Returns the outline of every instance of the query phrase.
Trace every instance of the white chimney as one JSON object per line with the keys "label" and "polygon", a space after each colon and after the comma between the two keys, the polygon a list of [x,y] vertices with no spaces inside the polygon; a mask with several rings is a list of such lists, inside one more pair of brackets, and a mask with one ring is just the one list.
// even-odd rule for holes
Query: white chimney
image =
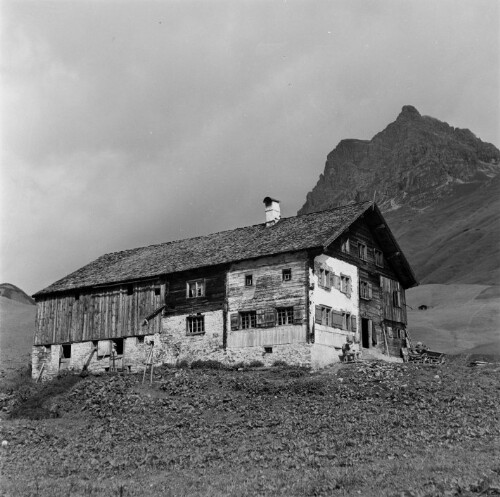
{"label": "white chimney", "polygon": [[281,216],[280,213],[280,201],[267,196],[263,201],[265,205],[266,223],[266,227],[272,226],[279,221]]}

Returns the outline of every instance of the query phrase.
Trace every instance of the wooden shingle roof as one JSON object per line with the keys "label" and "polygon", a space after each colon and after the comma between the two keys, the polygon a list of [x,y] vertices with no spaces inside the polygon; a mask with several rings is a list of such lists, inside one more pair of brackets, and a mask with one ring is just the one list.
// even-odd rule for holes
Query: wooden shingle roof
{"label": "wooden shingle roof", "polygon": [[276,254],[320,247],[338,236],[371,206],[371,202],[363,202],[314,213],[282,219],[272,226],[266,227],[265,223],[183,240],[169,242],[107,254],[103,256],[36,293],[36,297],[51,293],[75,290],[90,287],[144,279],[204,267],[211,266]]}

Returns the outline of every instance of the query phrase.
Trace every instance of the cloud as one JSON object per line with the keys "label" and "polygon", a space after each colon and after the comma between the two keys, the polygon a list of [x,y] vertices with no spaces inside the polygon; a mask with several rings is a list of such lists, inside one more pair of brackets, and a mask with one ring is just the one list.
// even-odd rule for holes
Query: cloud
{"label": "cloud", "polygon": [[498,138],[498,5],[492,1],[401,2],[393,0],[378,2],[99,2],[89,1],[74,2],[3,2],[2,29],[2,248],[1,257],[3,278],[33,292],[103,253],[261,222],[263,197],[270,194],[281,199],[284,215],[293,215],[302,204],[324,166],[326,155],[343,138],[370,138],[395,118],[404,104],[414,104],[421,112],[472,130],[486,142]]}

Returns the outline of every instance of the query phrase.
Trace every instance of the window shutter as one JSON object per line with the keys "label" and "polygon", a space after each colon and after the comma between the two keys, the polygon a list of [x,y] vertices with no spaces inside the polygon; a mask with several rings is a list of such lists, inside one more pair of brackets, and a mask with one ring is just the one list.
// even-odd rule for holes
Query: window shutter
{"label": "window shutter", "polygon": [[231,325],[231,330],[238,330],[239,328],[239,313],[233,313],[230,315]]}
{"label": "window shutter", "polygon": [[318,324],[322,324],[322,307],[317,305],[316,304],[315,311],[315,322]]}
{"label": "window shutter", "polygon": [[333,327],[342,329],[343,327],[343,313],[332,309],[331,312],[331,326]]}
{"label": "window shutter", "polygon": [[369,321],[368,325],[372,335],[372,343],[373,345],[377,345],[378,341],[377,338],[377,334],[376,329],[373,325],[372,320],[369,320]]}
{"label": "window shutter", "polygon": [[371,299],[372,299],[373,294],[372,289],[372,283],[369,282],[368,285],[368,298]]}
{"label": "window shutter", "polygon": [[356,316],[352,315],[351,318],[351,330],[354,332],[358,331],[357,330],[357,325]]}
{"label": "window shutter", "polygon": [[303,324],[305,319],[304,318],[305,313],[304,310],[304,306],[300,305],[296,305],[293,309],[294,315],[293,314],[294,324]]}
{"label": "window shutter", "polygon": [[256,311],[256,321],[257,327],[264,327],[265,325],[265,311],[262,309],[260,309]]}
{"label": "window shutter", "polygon": [[352,285],[351,278],[349,277],[347,278],[346,293],[347,297],[350,298],[352,290]]}
{"label": "window shutter", "polygon": [[318,278],[320,277],[320,273],[321,265],[319,263],[315,261],[314,264],[314,272],[318,277]]}
{"label": "window shutter", "polygon": [[333,285],[335,289],[340,290],[341,285],[340,280],[340,275],[334,274],[333,277]]}
{"label": "window shutter", "polygon": [[273,309],[268,309],[266,310],[265,311],[265,317],[264,319],[266,328],[267,327],[271,327],[275,326],[275,319],[276,321],[275,314],[275,310]]}

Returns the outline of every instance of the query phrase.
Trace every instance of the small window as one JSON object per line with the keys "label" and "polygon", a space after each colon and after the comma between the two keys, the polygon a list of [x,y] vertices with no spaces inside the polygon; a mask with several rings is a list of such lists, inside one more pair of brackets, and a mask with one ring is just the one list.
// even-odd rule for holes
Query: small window
{"label": "small window", "polygon": [[384,266],[383,253],[382,251],[375,249],[374,252],[375,262],[376,266],[381,267],[383,267]]}
{"label": "small window", "polygon": [[341,252],[349,254],[350,252],[350,245],[349,238],[343,238],[341,242]]}
{"label": "small window", "polygon": [[396,307],[401,307],[401,295],[400,291],[396,290],[394,291],[393,292],[393,306]]}
{"label": "small window", "polygon": [[319,281],[319,286],[323,287],[324,288],[330,288],[330,279],[331,275],[330,271],[324,268],[320,268]]}
{"label": "small window", "polygon": [[71,344],[63,344],[62,347],[62,358],[66,359],[70,359],[71,357]]}
{"label": "small window", "polygon": [[46,354],[50,354],[51,352],[51,345],[46,345],[45,348],[45,352]]}
{"label": "small window", "polygon": [[350,291],[351,285],[351,279],[349,276],[341,275],[340,280],[341,284],[340,291],[343,293],[349,294],[351,290]]}
{"label": "small window", "polygon": [[134,291],[133,285],[127,285],[127,295],[133,295]]}
{"label": "small window", "polygon": [[278,308],[277,311],[277,324],[280,325],[286,325],[293,324],[294,320],[293,321],[294,316],[293,307],[287,307],[285,308]]}
{"label": "small window", "polygon": [[332,326],[332,310],[330,307],[319,305],[316,306],[315,322],[322,325],[327,326]]}
{"label": "small window", "polygon": [[189,316],[186,318],[187,328],[187,335],[197,335],[205,333],[205,324],[203,315],[197,315],[195,316]]}
{"label": "small window", "polygon": [[193,281],[187,282],[187,297],[190,298],[202,297],[205,296],[205,281],[203,280],[197,280]]}
{"label": "small window", "polygon": [[342,312],[342,329],[344,330],[351,331],[351,314],[346,312]]}
{"label": "small window", "polygon": [[366,281],[361,280],[360,283],[360,298],[367,300],[371,300],[372,298],[372,284]]}
{"label": "small window", "polygon": [[124,349],[124,342],[123,338],[112,339],[112,345],[113,343],[112,349],[115,351],[116,355],[123,355]]}
{"label": "small window", "polygon": [[145,337],[143,336],[138,336],[137,339],[137,343],[140,344],[144,344]]}
{"label": "small window", "polygon": [[253,276],[252,274],[249,274],[245,275],[245,286],[253,286]]}
{"label": "small window", "polygon": [[240,312],[240,318],[241,328],[244,329],[255,328],[256,326],[256,312],[254,311],[248,311],[246,312]]}
{"label": "small window", "polygon": [[273,352],[273,348],[271,347],[264,347],[264,352],[267,354],[269,354]]}
{"label": "small window", "polygon": [[358,255],[360,259],[366,261],[367,259],[367,248],[366,244],[359,242],[358,245]]}
{"label": "small window", "polygon": [[157,286],[157,287],[154,288],[154,295],[156,296],[160,296],[161,294],[161,288]]}
{"label": "small window", "polygon": [[290,268],[286,269],[283,269],[282,272],[282,280],[285,281],[290,281],[292,277],[292,273]]}

